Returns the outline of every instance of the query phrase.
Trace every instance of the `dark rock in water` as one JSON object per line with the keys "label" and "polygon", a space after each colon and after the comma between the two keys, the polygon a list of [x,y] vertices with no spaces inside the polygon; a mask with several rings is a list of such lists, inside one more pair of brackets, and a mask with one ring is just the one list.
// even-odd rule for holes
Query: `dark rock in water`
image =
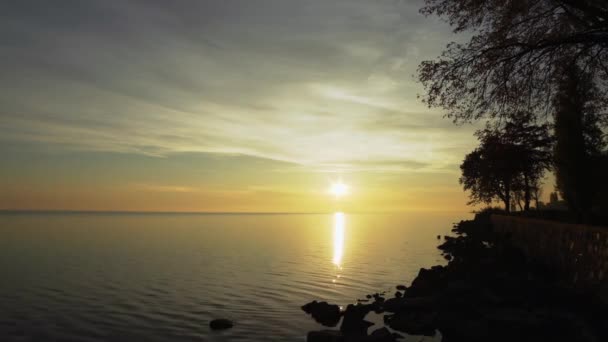
{"label": "dark rock in water", "polygon": [[391,298],[387,300],[383,303],[383,307],[384,311],[393,312],[393,313],[399,311],[403,310],[406,306],[408,301],[404,298],[400,297],[394,297],[396,298]]}
{"label": "dark rock in water", "polygon": [[373,295],[374,300],[378,302],[382,302],[386,299],[384,298],[383,298],[381,294],[377,293]]}
{"label": "dark rock in water", "polygon": [[437,235],[437,239],[440,240],[441,239],[441,235]]}
{"label": "dark rock in water", "polygon": [[400,298],[404,295],[400,292],[398,290],[395,294],[396,299],[397,298]]}
{"label": "dark rock in water", "polygon": [[320,331],[310,331],[307,335],[307,342],[344,342],[345,340],[340,331],[326,330]]}
{"label": "dark rock in water", "polygon": [[210,328],[213,330],[224,330],[229,329],[233,327],[233,322],[227,319],[213,319],[209,324]]}
{"label": "dark rock in water", "polygon": [[313,301],[302,306],[302,310],[311,315],[317,322],[321,324],[329,327],[333,327],[337,325],[340,319],[341,315],[340,309],[338,305],[330,304],[326,302],[321,302]]}
{"label": "dark rock in water", "polygon": [[420,311],[416,312],[403,311],[391,316],[385,316],[385,320],[391,328],[408,334],[415,335],[434,336],[436,328],[436,313]]}
{"label": "dark rock in water", "polygon": [[369,294],[365,296],[367,297],[365,298],[371,299],[372,297],[373,296]]}
{"label": "dark rock in water", "polygon": [[373,323],[364,320],[366,316],[369,312],[373,311],[375,306],[373,304],[363,305],[362,304],[354,305],[351,304],[347,306],[342,323],[340,329],[341,332],[346,335],[367,336],[367,330]]}
{"label": "dark rock in water", "polygon": [[400,335],[391,333],[386,327],[384,327],[374,331],[370,334],[371,335],[362,340],[368,342],[393,342],[397,341],[397,338],[401,338],[401,336]]}
{"label": "dark rock in water", "polygon": [[440,292],[441,289],[445,287],[445,281],[447,276],[445,267],[440,266],[434,266],[430,269],[421,268],[418,275],[414,280],[408,290],[408,295],[415,296],[422,296],[431,295]]}
{"label": "dark rock in water", "polygon": [[408,288],[404,285],[397,285],[396,288],[397,290],[402,291],[406,291],[407,289]]}
{"label": "dark rock in water", "polygon": [[435,308],[437,302],[435,297],[402,297],[400,298],[393,298],[389,299],[383,303],[383,309],[388,312],[393,312],[395,313],[403,311],[433,311]]}

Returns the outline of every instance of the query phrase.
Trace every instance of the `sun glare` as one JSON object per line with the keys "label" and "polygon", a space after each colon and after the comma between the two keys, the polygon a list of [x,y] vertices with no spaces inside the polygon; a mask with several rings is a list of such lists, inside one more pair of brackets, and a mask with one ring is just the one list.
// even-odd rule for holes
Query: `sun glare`
{"label": "sun glare", "polygon": [[337,182],[331,184],[329,191],[331,194],[337,197],[341,197],[348,194],[348,190],[349,190],[347,185],[341,182]]}

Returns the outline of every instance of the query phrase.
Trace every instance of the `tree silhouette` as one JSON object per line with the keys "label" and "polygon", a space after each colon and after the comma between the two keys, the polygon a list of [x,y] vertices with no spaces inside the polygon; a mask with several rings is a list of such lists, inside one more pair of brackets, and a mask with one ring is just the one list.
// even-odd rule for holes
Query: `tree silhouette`
{"label": "tree silhouette", "polygon": [[521,199],[524,203],[523,210],[529,210],[531,201],[540,186],[540,182],[546,170],[550,168],[552,160],[551,155],[552,140],[549,136],[549,128],[547,124],[538,125],[533,122],[533,116],[528,113],[517,113],[518,120],[506,122],[502,127],[496,127],[488,126],[476,133],[480,143],[479,147],[466,156],[461,166],[462,175],[460,182],[466,190],[470,191],[471,200],[469,204],[484,203],[488,204],[497,198],[505,204],[505,210],[510,211],[510,205],[513,200],[519,205]]}
{"label": "tree silhouette", "polygon": [[551,147],[554,140],[550,137],[548,124],[536,124],[532,114],[528,112],[520,112],[515,115],[517,119],[507,122],[502,130],[487,134],[501,134],[505,140],[514,145],[519,152],[517,159],[512,161],[519,169],[521,177],[518,186],[515,190],[523,192],[524,210],[529,210],[531,201],[535,192],[537,192],[540,186],[540,182],[546,170],[550,169],[553,163]]}
{"label": "tree silhouette", "polygon": [[599,124],[600,118],[597,114],[600,110],[598,103],[600,95],[592,80],[592,76],[588,73],[584,72],[573,63],[565,67],[562,76],[559,80],[558,94],[555,98],[555,110],[554,114],[556,143],[555,148],[555,156],[556,178],[557,187],[571,210],[577,213],[579,217],[591,209],[598,188],[597,184],[606,181],[594,171],[601,168],[602,151],[606,145]]}
{"label": "tree silhouette", "polygon": [[511,193],[519,173],[518,169],[511,161],[515,159],[518,154],[518,152],[514,145],[505,143],[501,141],[500,137],[492,135],[484,137],[481,146],[465,156],[464,160],[460,167],[462,172],[460,182],[463,186],[464,190],[470,191],[470,200],[469,204],[483,203],[490,204],[493,200],[498,199],[504,203],[506,212],[510,212]]}
{"label": "tree silhouette", "polygon": [[429,106],[443,107],[448,110],[447,116],[458,122],[465,122],[486,117],[495,118],[504,118],[521,111],[549,114],[553,104],[552,99],[558,85],[562,62],[568,61],[593,74],[598,82],[608,83],[608,0],[511,0],[426,0],[426,5],[420,12],[426,15],[437,15],[446,19],[454,28],[455,33],[472,33],[470,40],[466,44],[450,43],[440,57],[435,60],[421,62],[419,69],[419,78],[427,91],[423,99]]}

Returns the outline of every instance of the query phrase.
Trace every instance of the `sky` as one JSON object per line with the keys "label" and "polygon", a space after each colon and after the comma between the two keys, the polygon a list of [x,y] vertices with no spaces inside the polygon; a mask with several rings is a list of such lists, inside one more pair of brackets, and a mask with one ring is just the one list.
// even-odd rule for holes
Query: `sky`
{"label": "sky", "polygon": [[[2,3],[0,17],[0,209],[255,212],[285,212],[465,210],[467,200],[458,183],[460,161],[476,144],[472,126],[455,126],[440,110],[428,108],[416,97],[424,91],[414,76],[419,62],[438,56],[447,43],[456,39],[445,22],[418,14],[423,1],[383,0],[103,0],[66,0],[44,1],[21,0]],[[340,180],[349,186],[349,194],[338,199],[326,192],[332,182]]]}

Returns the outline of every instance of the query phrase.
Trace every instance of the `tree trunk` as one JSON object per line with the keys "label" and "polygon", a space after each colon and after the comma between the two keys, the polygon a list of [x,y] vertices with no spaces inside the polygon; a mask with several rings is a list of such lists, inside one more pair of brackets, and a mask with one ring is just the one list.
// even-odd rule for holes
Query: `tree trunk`
{"label": "tree trunk", "polygon": [[531,197],[531,191],[529,182],[528,178],[524,173],[524,211],[529,211],[530,207]]}
{"label": "tree trunk", "polygon": [[505,211],[508,213],[510,213],[510,209],[511,199],[510,191],[506,191],[505,198],[504,197]]}

